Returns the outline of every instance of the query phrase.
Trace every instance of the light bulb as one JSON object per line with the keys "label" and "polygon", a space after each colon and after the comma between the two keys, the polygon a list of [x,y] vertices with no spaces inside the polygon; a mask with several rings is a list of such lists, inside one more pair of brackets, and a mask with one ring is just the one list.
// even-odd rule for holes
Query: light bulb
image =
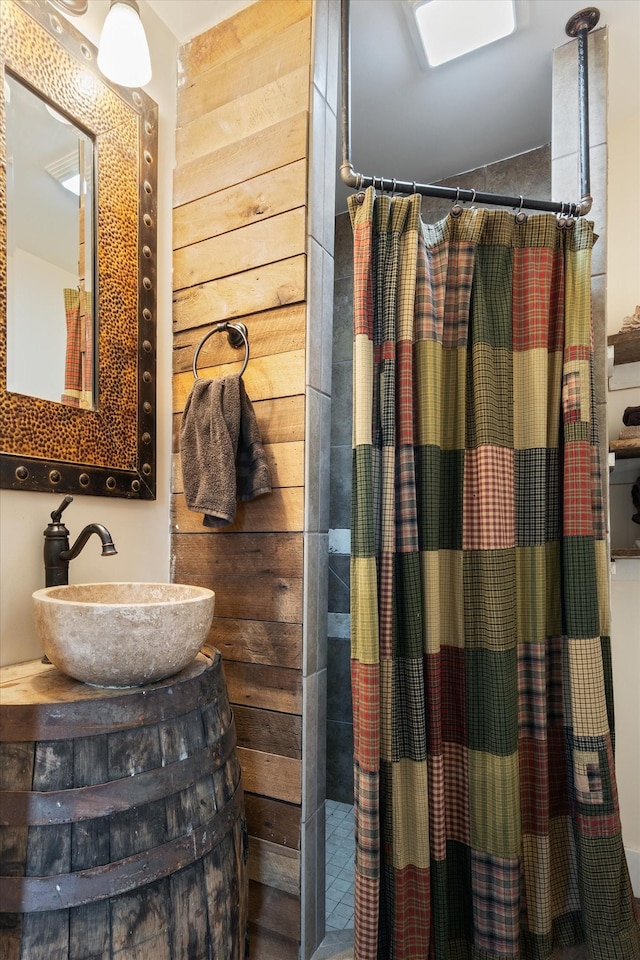
{"label": "light bulb", "polygon": [[137,3],[133,0],[111,0],[111,5],[104,24],[100,40],[97,61],[99,69],[109,80],[122,86],[133,87],[142,87],[150,81],[152,73],[149,50]]}

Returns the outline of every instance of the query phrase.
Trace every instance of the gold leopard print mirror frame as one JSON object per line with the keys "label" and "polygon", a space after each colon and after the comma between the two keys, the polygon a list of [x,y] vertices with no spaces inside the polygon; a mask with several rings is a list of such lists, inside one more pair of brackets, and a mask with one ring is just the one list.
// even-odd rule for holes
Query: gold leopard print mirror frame
{"label": "gold leopard print mirror frame", "polygon": [[98,409],[79,409],[7,391],[7,246],[5,104],[0,96],[0,484],[4,488],[144,499],[155,499],[156,281],[157,105],[141,90],[130,90],[110,84],[97,70],[95,48],[44,0],[2,0],[0,7],[0,54],[3,76],[9,71],[95,136],[97,160],[97,208],[95,245],[97,265],[98,313]]}

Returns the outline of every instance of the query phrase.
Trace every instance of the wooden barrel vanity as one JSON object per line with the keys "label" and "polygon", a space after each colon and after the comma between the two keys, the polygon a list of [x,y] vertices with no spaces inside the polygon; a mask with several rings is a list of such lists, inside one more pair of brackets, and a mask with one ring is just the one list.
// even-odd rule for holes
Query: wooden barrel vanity
{"label": "wooden barrel vanity", "polygon": [[236,737],[219,652],[206,649],[179,675],[143,688],[97,689],[66,677],[53,666],[36,661],[0,668],[0,956],[5,960],[83,960],[100,957],[136,960],[244,960],[246,947],[247,909],[247,845],[241,776],[235,750]]}

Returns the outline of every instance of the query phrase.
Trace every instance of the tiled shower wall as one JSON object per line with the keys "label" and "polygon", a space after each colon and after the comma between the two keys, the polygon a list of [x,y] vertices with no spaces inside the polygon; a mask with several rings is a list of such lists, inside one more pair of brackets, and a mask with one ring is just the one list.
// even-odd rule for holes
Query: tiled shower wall
{"label": "tiled shower wall", "polygon": [[[326,797],[347,804],[353,801],[353,735],[350,676],[349,553],[351,477],[352,369],[352,324],[353,280],[352,233],[348,212],[336,216],[334,255],[334,315],[332,369],[329,550],[327,685],[327,764]],[[543,199],[551,198],[551,148],[546,145],[520,155],[439,181],[443,185],[453,185],[481,191]],[[422,198],[422,219],[432,222],[446,215],[452,205],[449,201]]]}

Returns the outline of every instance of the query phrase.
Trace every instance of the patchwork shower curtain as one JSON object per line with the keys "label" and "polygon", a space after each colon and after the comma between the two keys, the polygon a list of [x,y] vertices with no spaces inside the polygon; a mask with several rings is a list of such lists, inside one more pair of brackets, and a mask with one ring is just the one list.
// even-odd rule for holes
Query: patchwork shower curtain
{"label": "patchwork shower curtain", "polygon": [[64,391],[60,401],[67,405],[91,410],[93,403],[93,325],[90,298],[83,286],[79,288],[64,288],[63,292],[67,335],[66,340]]}
{"label": "patchwork shower curtain", "polygon": [[354,380],[351,604],[356,828],[355,960],[545,960],[561,945],[587,941],[596,960],[629,960],[640,957],[640,942],[622,844],[614,773],[605,520],[591,379],[590,285],[592,226],[581,220],[570,229],[559,229],[554,215],[536,215],[519,224],[508,211],[468,210],[428,227],[420,222],[420,196],[392,199],[369,191],[348,201],[354,233]]}

